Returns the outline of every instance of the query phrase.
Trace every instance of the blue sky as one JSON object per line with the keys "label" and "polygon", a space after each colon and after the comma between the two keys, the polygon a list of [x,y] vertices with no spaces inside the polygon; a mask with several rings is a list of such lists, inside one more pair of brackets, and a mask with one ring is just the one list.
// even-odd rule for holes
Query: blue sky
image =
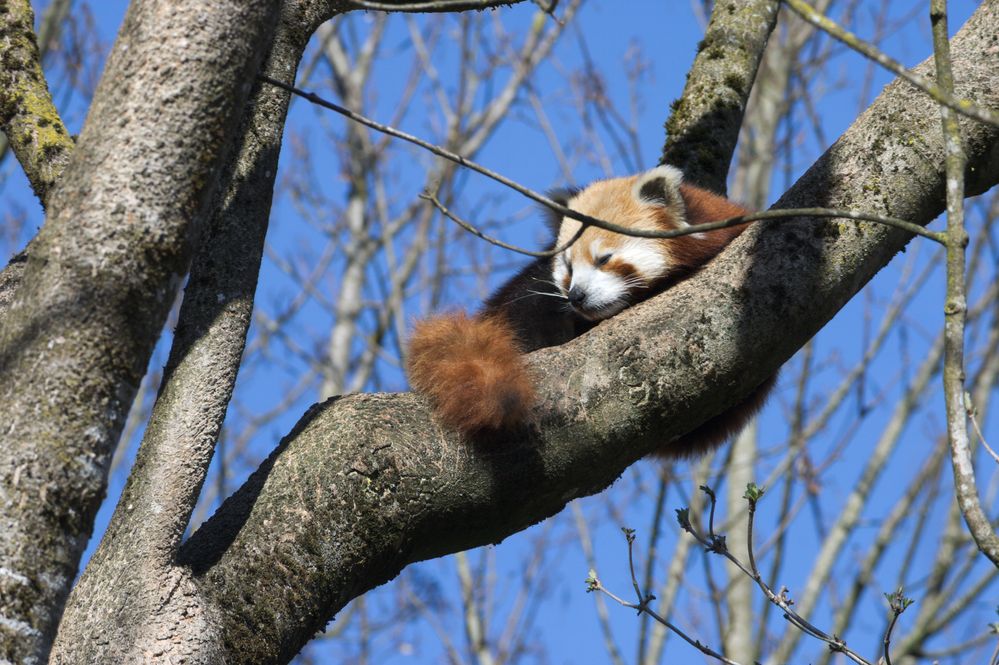
{"label": "blue sky", "polygon": [[[624,105],[630,94],[622,72],[625,55],[637,48],[651,67],[643,82],[636,124],[641,141],[640,169],[654,166],[664,139],[662,127],[670,102],[679,95],[702,32],[689,2],[652,0],[613,1],[591,0],[556,48],[553,62],[539,69],[533,86],[553,104],[548,110],[564,145],[579,139],[579,121],[570,107],[557,104],[565,87],[564,71],[580,64],[582,40],[606,83],[608,97]],[[502,545],[472,554],[473,563],[485,561],[495,579],[496,616],[512,604],[525,557],[539,537],[552,542],[539,584],[538,610],[532,631],[548,648],[547,663],[607,663],[591,599],[582,592],[587,569],[570,515],[563,514],[557,521],[507,539]],[[602,580],[620,593],[629,593],[620,526],[639,528],[639,540],[647,536],[653,505],[647,489],[654,470],[646,463],[617,482],[613,501],[598,496],[579,503],[591,520]],[[877,313],[906,275],[906,266],[923,266],[935,248],[915,242],[816,338],[816,362],[831,381],[862,354],[869,311]],[[868,64],[837,46],[821,80],[820,132],[800,130],[788,171],[793,181],[850,123],[867,100],[857,99]],[[547,141],[519,106],[476,160],[538,191],[565,182]],[[906,360],[918,361],[928,349],[928,335],[939,327],[943,277],[938,274],[921,293],[919,303],[908,312],[912,324],[874,363],[868,397],[883,388],[890,398],[904,389]],[[297,99],[290,115],[288,136],[299,136],[313,147],[310,173],[329,200],[341,200],[344,193],[335,151],[322,146],[346,121]],[[525,221],[502,228],[506,237],[527,246],[537,243],[539,224],[523,200],[475,174],[468,175],[462,212],[474,220],[520,218]],[[386,121],[395,106],[411,56],[402,20],[392,20],[386,48],[376,63],[377,97],[371,102],[377,119]],[[401,627],[402,642],[376,642],[373,663],[445,663],[438,637],[426,621]],[[843,490],[850,487],[869,450],[863,437],[874,435],[888,418],[887,410],[874,410],[856,437],[860,443],[845,447],[819,501],[824,510],[834,515]],[[891,501],[903,489],[910,470],[922,460],[944,416],[939,407],[917,420],[904,447],[913,461],[896,463],[875,494],[874,503]],[[237,387],[243,406],[264,411],[274,405],[295,381],[293,363],[282,368],[259,367]],[[285,192],[275,202],[268,244],[278,254],[293,254],[316,240]],[[903,64],[913,65],[929,55],[929,26],[924,8],[880,44]],[[460,643],[460,618],[454,613],[456,579],[451,561],[433,561],[418,565],[406,584],[418,579],[438,588],[451,609],[441,611],[442,624]],[[30,231],[42,222],[39,210],[12,158],[2,164],[4,201],[28,211]],[[789,562],[780,582],[799,589],[820,541],[813,528],[794,531],[796,561]],[[781,441],[795,367],[793,360],[785,371],[781,390],[768,408],[761,424],[763,441]],[[317,395],[307,394],[254,438],[255,456],[264,456]],[[399,170],[397,194],[402,201],[417,196],[428,157],[408,148]],[[271,261],[262,270],[257,304],[269,307],[288,298],[295,289]],[[104,0],[90,5],[102,42],[111,45],[127,3]],[[614,630],[629,662],[638,625],[632,611],[610,607]],[[474,307],[477,298],[501,281],[501,272],[488,285],[459,283],[445,292],[444,303]],[[537,8],[529,2],[502,12],[502,21],[514,36],[528,26]],[[679,608],[691,632],[711,621],[703,613],[703,599],[691,593]],[[79,132],[85,107],[77,95],[56,95],[72,132]],[[433,58],[444,80],[460,58],[456,45],[443,40]],[[440,118],[414,112],[401,123],[401,129],[427,137]],[[316,307],[296,322],[305,341],[330,323]],[[877,592],[865,606],[859,625],[876,633],[884,613]],[[368,599],[376,617],[397,602],[399,590],[388,585]],[[699,662],[699,654],[673,639],[667,650],[667,662]],[[109,497],[98,519],[97,532],[104,528],[125,476],[120,472],[112,478]],[[950,2],[952,33],[967,19],[976,2]],[[572,177],[578,185],[605,175],[593,164],[582,162]],[[282,177],[290,177],[303,168],[287,145],[281,160]],[[853,421],[852,412],[840,414],[824,445],[835,448],[837,435]],[[876,69],[870,90],[875,96],[893,76]],[[861,2],[856,30],[874,29],[865,13],[874,9]],[[386,368],[385,387],[403,389],[404,377]],[[662,552],[670,552],[679,535],[671,525],[663,536]],[[317,657],[350,654],[351,649],[312,647]],[[673,491],[667,498],[668,512],[690,500]],[[150,366],[156,370],[165,361],[166,335]],[[773,199],[784,189],[786,177],[778,171],[774,178]],[[919,3],[899,5],[893,15],[903,18]],[[330,97],[320,75],[308,87]],[[230,469],[229,489],[249,468]],[[808,659],[822,650],[813,642],[800,651]],[[611,159],[615,173],[629,171],[621,159]],[[881,582],[886,590],[896,582],[889,569]],[[861,628],[855,637],[866,647],[870,636]],[[765,502],[761,508],[761,527],[769,526]],[[996,425],[990,425],[991,440],[999,439]],[[688,481],[683,493],[696,491]],[[333,290],[335,275],[324,285]]]}

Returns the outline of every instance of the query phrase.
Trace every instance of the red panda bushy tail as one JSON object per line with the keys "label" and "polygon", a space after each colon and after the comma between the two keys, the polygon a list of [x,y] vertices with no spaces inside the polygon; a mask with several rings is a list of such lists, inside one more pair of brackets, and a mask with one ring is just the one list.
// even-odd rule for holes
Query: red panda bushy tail
{"label": "red panda bushy tail", "polygon": [[503,317],[495,314],[470,317],[462,312],[428,318],[418,322],[411,337],[407,362],[407,372],[412,388],[430,397],[437,418],[442,424],[466,433],[509,427],[522,423],[535,400],[534,389],[512,329]]}

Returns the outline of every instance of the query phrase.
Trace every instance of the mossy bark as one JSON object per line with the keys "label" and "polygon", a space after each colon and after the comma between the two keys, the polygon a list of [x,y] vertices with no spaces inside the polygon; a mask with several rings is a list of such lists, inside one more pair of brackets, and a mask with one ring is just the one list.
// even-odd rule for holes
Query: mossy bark
{"label": "mossy bark", "polygon": [[0,3],[0,74],[0,129],[4,132],[34,191],[44,206],[52,188],[68,161],[73,149],[73,141],[55,107],[44,76],[34,29],[34,14],[28,0],[7,0]]}
{"label": "mossy bark", "polygon": [[667,136],[659,163],[674,165],[683,169],[687,180],[693,184],[721,193],[726,192],[726,176],[738,138],[743,115],[767,41],[776,23],[780,0],[718,0],[713,7],[710,21],[690,71],[682,96],[674,102],[665,125]]}

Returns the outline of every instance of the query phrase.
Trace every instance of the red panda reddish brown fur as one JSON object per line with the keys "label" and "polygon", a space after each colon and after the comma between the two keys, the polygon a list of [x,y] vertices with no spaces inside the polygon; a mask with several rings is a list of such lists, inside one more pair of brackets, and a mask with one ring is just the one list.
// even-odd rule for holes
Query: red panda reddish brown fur
{"label": "red panda reddish brown fur", "polygon": [[[431,317],[418,323],[411,337],[406,369],[413,388],[430,398],[437,419],[446,426],[471,435],[484,431],[507,429],[527,422],[535,401],[534,385],[522,355],[539,348],[563,344],[624,308],[663,291],[696,271],[743,231],[743,226],[664,239],[628,237],[592,226],[585,229],[573,246],[555,257],[535,260],[487,299],[479,315],[471,317],[461,313]],[[665,165],[635,176],[599,181],[582,190],[556,197],[565,205],[587,215],[633,229],[664,230],[683,228],[743,215],[749,211],[717,194],[682,183],[682,173]],[[769,378],[741,402],[678,439],[664,444],[655,454],[662,457],[689,457],[707,451],[741,429],[762,405],[777,377]],[[579,221],[558,217],[551,221],[555,235],[548,249],[563,245],[579,230]]]}

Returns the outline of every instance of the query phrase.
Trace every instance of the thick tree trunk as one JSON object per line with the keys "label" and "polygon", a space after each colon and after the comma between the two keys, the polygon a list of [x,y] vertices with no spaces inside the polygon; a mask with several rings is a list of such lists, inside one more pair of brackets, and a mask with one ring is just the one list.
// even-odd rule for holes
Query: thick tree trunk
{"label": "thick tree trunk", "polygon": [[245,83],[267,48],[278,0],[227,1],[181,5],[155,0],[133,1],[70,163],[47,199],[49,215],[13,292],[5,288],[10,303],[0,323],[0,614],[0,658],[19,663],[44,660],[106,486],[107,464],[169,308],[185,273],[224,150],[234,132],[230,117],[241,109],[248,91]]}
{"label": "thick tree trunk", "polygon": [[[105,535],[69,599],[52,655],[52,663],[150,662],[218,663],[226,660],[215,611],[203,601],[187,568],[175,564],[175,556],[203,483],[236,378],[250,320],[284,126],[290,97],[283,89],[257,82],[238,128],[236,149],[226,166],[213,211],[195,257],[164,377],[134,468]],[[291,82],[310,35],[330,11],[309,0],[283,2],[271,51],[263,66],[264,74]],[[108,579],[118,580],[109,588]]]}

